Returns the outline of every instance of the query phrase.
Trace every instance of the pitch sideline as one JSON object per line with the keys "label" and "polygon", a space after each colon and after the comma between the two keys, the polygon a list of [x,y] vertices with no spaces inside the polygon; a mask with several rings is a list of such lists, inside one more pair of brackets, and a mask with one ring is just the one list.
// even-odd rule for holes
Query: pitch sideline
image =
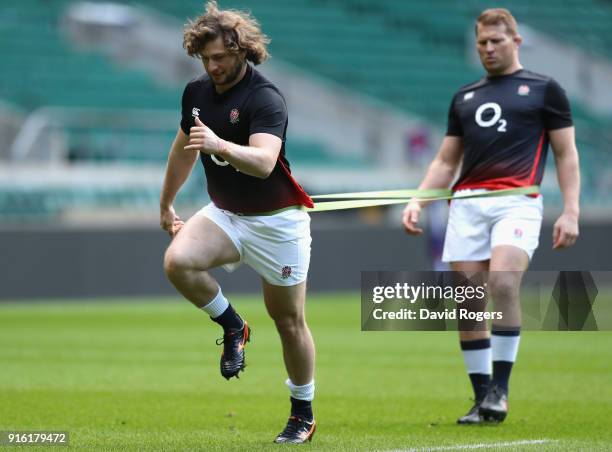
{"label": "pitch sideline", "polygon": [[384,451],[385,452],[415,452],[455,450],[464,450],[490,448],[501,448],[521,446],[538,445],[555,442],[555,440],[545,439],[539,439],[535,440],[523,440],[504,442],[492,443],[460,444],[449,446],[444,446],[428,447],[404,449],[396,449]]}

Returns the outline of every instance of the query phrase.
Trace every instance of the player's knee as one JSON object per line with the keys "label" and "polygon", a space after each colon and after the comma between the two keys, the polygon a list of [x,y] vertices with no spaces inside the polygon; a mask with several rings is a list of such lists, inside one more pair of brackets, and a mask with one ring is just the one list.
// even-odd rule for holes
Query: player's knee
{"label": "player's knee", "polygon": [[306,326],[305,321],[303,315],[295,313],[295,314],[284,315],[276,318],[274,318],[275,324],[278,331],[281,336],[295,336],[299,335]]}
{"label": "player's knee", "polygon": [[189,272],[191,268],[191,261],[187,255],[170,247],[166,252],[164,259],[164,270],[167,276],[171,280],[181,279],[185,274]]}
{"label": "player's knee", "polygon": [[489,285],[489,291],[493,299],[497,303],[507,303],[512,302],[516,299],[518,299],[519,293],[519,282],[510,274],[501,273],[490,277],[488,287]]}

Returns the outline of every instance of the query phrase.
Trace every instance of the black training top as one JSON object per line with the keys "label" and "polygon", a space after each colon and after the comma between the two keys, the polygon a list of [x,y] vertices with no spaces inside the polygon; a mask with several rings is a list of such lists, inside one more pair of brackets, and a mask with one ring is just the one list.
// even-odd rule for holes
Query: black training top
{"label": "black training top", "polygon": [[269,133],[282,139],[282,146],[275,167],[268,178],[262,179],[241,173],[219,157],[200,153],[206,175],[208,192],[211,199],[217,207],[234,212],[250,214],[275,210],[294,205],[303,205],[312,207],[312,201],[291,175],[289,163],[285,156],[285,142],[288,119],[285,101],[279,90],[248,64],[244,79],[222,94],[217,93],[212,82],[205,74],[188,83],[183,94],[181,127],[184,133],[189,134],[191,127],[195,126],[194,116],[198,116],[202,122],[221,138],[236,144],[248,146],[250,135],[257,133]]}
{"label": "black training top", "polygon": [[564,91],[554,79],[525,70],[520,70],[512,74],[501,76],[489,76],[461,88],[453,98],[449,109],[447,136],[462,136],[464,155],[460,176],[454,186],[454,190],[471,188],[501,189],[540,184],[543,176],[549,141],[547,131],[573,126],[569,103]]}

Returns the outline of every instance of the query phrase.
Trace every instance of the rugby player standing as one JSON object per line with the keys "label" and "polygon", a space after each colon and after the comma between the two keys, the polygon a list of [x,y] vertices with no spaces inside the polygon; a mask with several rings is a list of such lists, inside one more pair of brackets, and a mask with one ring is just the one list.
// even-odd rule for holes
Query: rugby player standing
{"label": "rugby player standing", "polygon": [[[553,248],[560,249],[573,245],[578,237],[580,175],[574,130],[569,103],[564,91],[554,79],[523,69],[519,61],[518,52],[522,39],[518,33],[515,19],[507,9],[489,9],[482,12],[475,25],[477,48],[486,76],[477,82],[464,86],[454,95],[449,109],[447,133],[419,188],[425,189],[450,187],[460,166],[459,176],[452,188],[455,194],[538,185],[542,180],[549,142],[553,149],[559,186],[562,193],[564,205],[563,212],[554,225]],[[475,396],[475,404],[466,415],[458,419],[459,424],[473,424],[488,421],[504,421],[508,411],[508,384],[512,367],[517,355],[520,337],[521,317],[519,294],[521,279],[538,244],[542,218],[542,196],[515,196],[455,200],[451,202],[442,261],[450,262],[452,270],[470,273],[489,271],[488,290],[496,310],[502,312],[503,320],[493,320],[491,335],[488,331],[459,331],[460,344]],[[426,203],[414,200],[408,203],[403,213],[403,224],[409,234],[416,235],[423,231],[417,226],[421,210]]]}
{"label": "rugby player standing", "polygon": [[[218,9],[216,2],[207,2],[206,12],[185,26],[183,44],[188,54],[201,59],[206,73],[188,83],[182,96],[182,119],[170,152],[160,200],[160,225],[174,237],[165,255],[164,266],[167,277],[184,297],[203,310],[223,328],[223,349],[220,365],[222,376],[229,380],[245,367],[245,345],[249,341],[250,327],[235,311],[207,270],[221,266],[230,271],[244,261],[261,276],[265,305],[279,332],[291,395],[291,415],[285,429],[276,437],[275,442],[301,443],[311,439],[316,427],[311,402],[314,396],[314,343],[305,319],[304,309],[311,240],[309,215],[300,207],[312,205],[312,201],[291,175],[285,153],[285,139],[288,119],[285,100],[277,88],[252,67],[264,61],[269,56],[265,46],[269,41],[254,18],[244,12]],[[211,202],[186,222],[182,222],[173,208],[173,201],[199,157],[204,167]]]}

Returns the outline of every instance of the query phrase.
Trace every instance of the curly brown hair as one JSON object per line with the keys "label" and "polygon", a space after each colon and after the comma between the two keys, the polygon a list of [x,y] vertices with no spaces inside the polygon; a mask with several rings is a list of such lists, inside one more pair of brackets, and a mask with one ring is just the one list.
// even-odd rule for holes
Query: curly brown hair
{"label": "curly brown hair", "polygon": [[233,53],[246,51],[246,59],[258,65],[270,57],[266,47],[270,40],[261,30],[259,23],[250,13],[236,10],[219,10],[216,1],[209,1],[206,5],[206,13],[189,22],[184,26],[183,46],[191,57],[199,57],[205,45],[221,36],[227,49]]}

